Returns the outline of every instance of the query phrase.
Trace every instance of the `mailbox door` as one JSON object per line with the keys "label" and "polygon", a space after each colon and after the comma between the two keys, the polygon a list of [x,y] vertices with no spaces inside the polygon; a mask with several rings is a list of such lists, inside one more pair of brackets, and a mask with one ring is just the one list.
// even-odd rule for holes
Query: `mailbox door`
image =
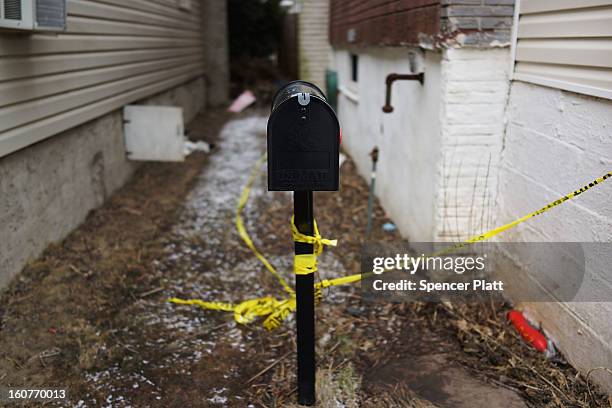
{"label": "mailbox door", "polygon": [[339,179],[339,125],[335,114],[330,106],[323,100],[317,97],[306,94],[299,94],[286,100],[276,107],[272,114],[268,123],[268,189],[272,191],[338,191]]}

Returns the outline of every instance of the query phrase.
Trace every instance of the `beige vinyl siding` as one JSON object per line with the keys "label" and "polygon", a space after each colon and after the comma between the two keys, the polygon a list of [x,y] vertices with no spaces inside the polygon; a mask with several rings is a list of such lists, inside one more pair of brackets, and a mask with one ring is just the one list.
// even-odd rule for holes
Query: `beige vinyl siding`
{"label": "beige vinyl siding", "polygon": [[192,11],[179,10],[176,0],[68,0],[67,32],[56,34],[39,33],[29,34],[0,33],[0,157],[112,111],[124,105],[173,87],[203,74],[203,52],[200,5],[198,0],[192,0]]}
{"label": "beige vinyl siding", "polygon": [[612,98],[612,0],[520,0],[519,16],[515,49],[515,62],[514,79],[606,98]]}

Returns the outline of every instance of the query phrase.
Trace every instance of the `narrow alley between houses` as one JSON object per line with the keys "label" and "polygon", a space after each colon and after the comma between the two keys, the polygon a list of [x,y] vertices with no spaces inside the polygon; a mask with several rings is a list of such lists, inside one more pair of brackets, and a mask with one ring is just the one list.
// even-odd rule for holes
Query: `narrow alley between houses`
{"label": "narrow alley between houses", "polygon": [[[190,135],[215,145],[210,154],[196,153],[183,164],[145,165],[131,181],[62,242],[48,248],[40,259],[29,264],[3,295],[0,306],[2,336],[0,340],[0,378],[3,384],[27,384],[68,388],[68,402],[56,406],[85,407],[142,407],[146,406],[191,407],[295,407],[295,321],[292,315],[275,331],[264,330],[260,320],[248,325],[236,324],[232,313],[171,304],[166,299],[175,297],[234,303],[260,296],[284,297],[282,287],[243,243],[234,225],[237,201],[252,169],[265,151],[266,115],[249,113],[228,120],[228,113],[214,112],[199,117],[190,125]],[[505,321],[508,305],[490,304],[456,305],[446,304],[367,302],[353,286],[328,288],[317,310],[317,393],[321,407],[461,407],[590,406],[606,397],[593,393],[586,380],[560,358],[549,361],[527,346]],[[320,258],[318,279],[336,278],[359,270],[368,186],[358,175],[350,158],[342,164],[340,193],[316,193],[316,218],[323,235],[339,239],[339,248],[327,250]],[[256,246],[290,283],[293,245],[290,232],[291,194],[267,191],[265,169],[254,182],[243,216]],[[379,205],[375,208],[373,238],[385,243],[400,239],[396,232],[381,228],[388,221]]]}
{"label": "narrow alley between houses", "polygon": [[0,407],[133,408],[434,408],[612,408],[612,142],[612,0],[0,0]]}

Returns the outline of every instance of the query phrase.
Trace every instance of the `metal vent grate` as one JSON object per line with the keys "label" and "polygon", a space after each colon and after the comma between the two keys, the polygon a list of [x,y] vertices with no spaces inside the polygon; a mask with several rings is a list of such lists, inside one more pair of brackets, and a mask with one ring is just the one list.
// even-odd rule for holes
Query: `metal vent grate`
{"label": "metal vent grate", "polygon": [[54,28],[63,29],[66,24],[66,0],[36,0],[36,20],[38,27]]}
{"label": "metal vent grate", "polygon": [[13,20],[21,20],[22,16],[22,4],[21,0],[3,0],[3,7],[2,14],[4,19]]}

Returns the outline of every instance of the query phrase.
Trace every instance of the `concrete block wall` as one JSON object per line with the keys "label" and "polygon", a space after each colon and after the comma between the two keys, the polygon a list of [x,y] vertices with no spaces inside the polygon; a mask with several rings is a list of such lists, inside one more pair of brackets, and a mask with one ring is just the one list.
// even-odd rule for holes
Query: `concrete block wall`
{"label": "concrete block wall", "polygon": [[[534,210],[584,185],[612,169],[612,101],[522,82],[513,81],[510,94],[506,135],[499,174],[499,190],[498,210],[501,220],[509,221]],[[610,323],[612,304],[596,302],[532,303],[521,305],[552,337],[573,365],[585,373],[596,366],[612,367],[612,327]],[[612,209],[609,204],[612,193],[612,185],[607,181],[570,201],[505,233],[502,239],[506,241],[585,242],[612,242]],[[583,300],[589,300],[589,290],[612,292],[611,259],[603,259],[592,254],[587,260],[587,266],[596,285],[582,290],[580,294]],[[591,376],[612,392],[612,375],[597,370]],[[537,273],[531,273],[525,280],[526,284],[535,285],[539,279]]]}
{"label": "concrete block wall", "polygon": [[493,45],[508,45],[511,40],[511,35],[515,0],[442,0],[441,19],[442,31],[446,37],[455,37],[458,42],[465,46],[487,47]]}
{"label": "concrete block wall", "polygon": [[228,103],[229,97],[230,70],[229,67],[229,41],[227,1],[211,0],[201,0],[201,10],[203,23],[202,29],[204,44],[204,54],[206,67],[207,89],[207,105],[213,107],[222,106]]}
{"label": "concrete block wall", "polygon": [[489,49],[451,48],[442,51],[441,68],[441,99],[439,116],[441,136],[441,155],[436,168],[438,184],[436,188],[434,232],[433,239],[441,241],[460,241],[494,226],[495,213],[492,209],[496,198],[498,165],[503,144],[504,116],[508,97],[510,53],[508,49]]}
{"label": "concrete block wall", "polygon": [[[84,220],[89,211],[101,205],[111,194],[128,180],[138,165],[126,159],[124,147],[122,110],[118,110],[52,137],[0,159],[0,288],[6,285],[12,277],[22,269],[26,263],[38,257],[48,244],[61,240]],[[165,104],[181,106],[185,109],[185,120],[190,121],[205,105],[204,81],[201,77],[138,103]]]}

